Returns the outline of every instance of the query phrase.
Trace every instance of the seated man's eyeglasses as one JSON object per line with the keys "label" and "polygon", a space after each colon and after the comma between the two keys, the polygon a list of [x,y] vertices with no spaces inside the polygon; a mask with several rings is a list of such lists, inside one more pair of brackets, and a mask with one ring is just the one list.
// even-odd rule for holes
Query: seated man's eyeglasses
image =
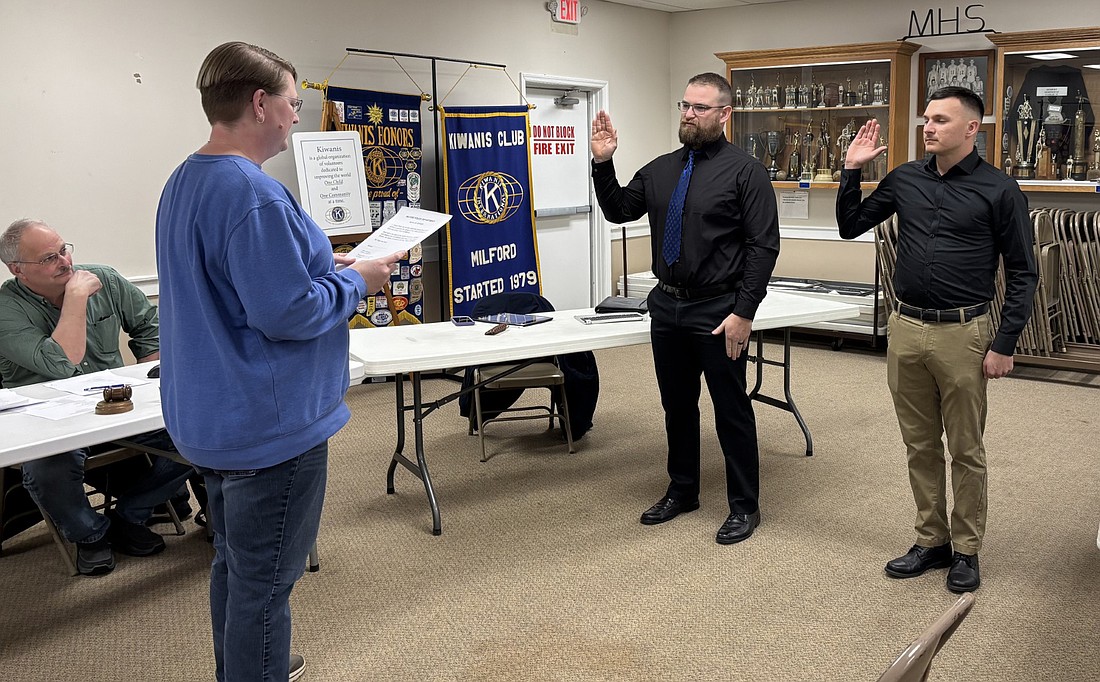
{"label": "seated man's eyeglasses", "polygon": [[277,93],[272,93],[267,93],[267,94],[283,98],[288,100],[293,108],[294,112],[299,112],[303,104],[303,100],[299,98],[295,98]]}
{"label": "seated man's eyeglasses", "polygon": [[722,105],[714,106],[702,104],[693,104],[686,101],[679,101],[674,103],[674,105],[681,113],[685,113],[692,109],[697,116],[701,116],[712,110],[721,109],[729,105]]}
{"label": "seated man's eyeglasses", "polygon": [[47,267],[56,264],[58,260],[71,254],[75,247],[70,243],[65,243],[57,253],[53,253],[38,261],[10,261],[11,263],[32,264]]}

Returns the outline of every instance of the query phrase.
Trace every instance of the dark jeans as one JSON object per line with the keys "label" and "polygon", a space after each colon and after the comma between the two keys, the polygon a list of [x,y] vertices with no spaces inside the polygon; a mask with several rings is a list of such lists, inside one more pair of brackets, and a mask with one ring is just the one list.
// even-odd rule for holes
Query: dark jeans
{"label": "dark jeans", "polygon": [[328,447],[327,441],[301,454],[269,468],[240,471],[198,469],[205,477],[208,496],[208,520],[214,531],[215,556],[211,569],[210,597],[217,680],[259,680],[284,682],[288,677],[291,637],[290,592],[304,570],[308,554],[317,537],[327,477]]}
{"label": "dark jeans", "polygon": [[679,301],[657,288],[649,296],[652,348],[656,375],[664,409],[668,451],[669,496],[685,500],[697,499],[700,486],[700,375],[705,376],[713,405],[718,439],[724,454],[728,502],[731,512],[751,514],[758,510],[759,484],[759,467],[755,415],[746,391],[746,352],[732,360],[726,354],[724,336],[710,334],[731,311],[735,293],[697,301]]}
{"label": "dark jeans", "polygon": [[[109,520],[93,510],[85,493],[85,460],[90,452],[86,449],[79,449],[57,455],[22,463],[23,485],[34,500],[49,516],[65,538],[71,542],[92,542],[100,539],[105,535],[110,524]],[[132,523],[142,524],[151,515],[153,507],[167,500],[186,480],[193,471],[191,466],[153,455],[151,470],[126,490],[120,492],[115,510],[121,518]],[[166,432],[161,430],[137,436],[131,439],[164,450],[176,450]]]}

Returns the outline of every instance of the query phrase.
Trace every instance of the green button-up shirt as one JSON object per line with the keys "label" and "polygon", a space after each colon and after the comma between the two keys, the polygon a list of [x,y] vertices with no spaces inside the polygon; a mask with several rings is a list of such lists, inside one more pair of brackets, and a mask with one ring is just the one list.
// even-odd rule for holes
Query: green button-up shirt
{"label": "green button-up shirt", "polygon": [[78,364],[71,363],[62,348],[51,336],[58,323],[61,310],[14,278],[0,284],[0,376],[6,389],[124,366],[120,348],[120,331],[125,331],[130,338],[128,345],[135,357],[142,358],[159,351],[159,321],[157,309],[138,288],[110,267],[99,265],[77,265],[76,269],[86,270],[96,275],[103,287],[87,301],[87,349],[84,359]]}

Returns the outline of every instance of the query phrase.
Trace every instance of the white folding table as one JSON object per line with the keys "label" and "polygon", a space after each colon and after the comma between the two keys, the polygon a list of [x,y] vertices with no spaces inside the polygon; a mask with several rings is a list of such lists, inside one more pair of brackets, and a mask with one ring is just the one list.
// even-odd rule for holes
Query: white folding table
{"label": "white folding table", "polygon": [[[157,362],[153,361],[110,370],[112,374],[143,379],[148,382],[140,385],[131,385],[133,410],[117,414],[99,415],[93,411],[94,402],[90,402],[89,411],[61,420],[51,420],[12,410],[0,412],[0,432],[5,433],[0,443],[0,467],[5,467],[75,449],[113,442],[123,445],[130,445],[127,439],[136,435],[164,428],[158,379],[148,379],[147,373]],[[60,397],[63,393],[43,383],[14,389],[16,393],[29,397],[46,399]],[[355,384],[364,378],[363,364],[352,358],[349,362],[350,383]],[[310,553],[309,568],[312,573],[320,568],[315,544]]]}
{"label": "white folding table", "polygon": [[[350,330],[350,354],[362,362],[367,376],[394,375],[397,428],[397,443],[387,471],[387,493],[393,494],[396,468],[401,465],[423,481],[433,519],[432,534],[441,534],[441,519],[424,452],[423,419],[433,411],[474,388],[468,387],[425,405],[422,396],[422,373],[475,365],[516,362],[554,355],[650,343],[649,320],[589,325],[577,321],[576,316],[594,313],[591,308],[544,313],[554,318],[549,322],[526,327],[512,327],[495,336],[485,336],[488,325],[456,326],[448,322]],[[749,392],[752,399],[792,412],[806,439],[808,456],[813,454],[811,434],[793,401],[790,385],[790,328],[808,323],[844,319],[858,314],[857,306],[770,291],[757,311],[753,324],[757,353],[749,358],[757,363],[756,386]],[[784,367],[784,399],[780,400],[760,393],[764,364]],[[762,331],[782,328],[784,337],[784,357],[782,362],[763,359]],[[406,415],[412,412],[415,462],[404,454]],[[411,375],[412,403],[405,403],[403,374]],[[484,379],[481,385],[495,380],[508,373]]]}

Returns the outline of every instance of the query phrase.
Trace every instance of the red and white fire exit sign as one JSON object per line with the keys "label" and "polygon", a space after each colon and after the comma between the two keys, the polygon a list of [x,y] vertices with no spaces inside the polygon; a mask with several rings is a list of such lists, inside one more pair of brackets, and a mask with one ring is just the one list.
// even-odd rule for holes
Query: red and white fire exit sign
{"label": "red and white fire exit sign", "polygon": [[551,7],[552,17],[555,21],[564,23],[579,24],[580,16],[579,0],[557,0],[556,3],[550,2]]}

